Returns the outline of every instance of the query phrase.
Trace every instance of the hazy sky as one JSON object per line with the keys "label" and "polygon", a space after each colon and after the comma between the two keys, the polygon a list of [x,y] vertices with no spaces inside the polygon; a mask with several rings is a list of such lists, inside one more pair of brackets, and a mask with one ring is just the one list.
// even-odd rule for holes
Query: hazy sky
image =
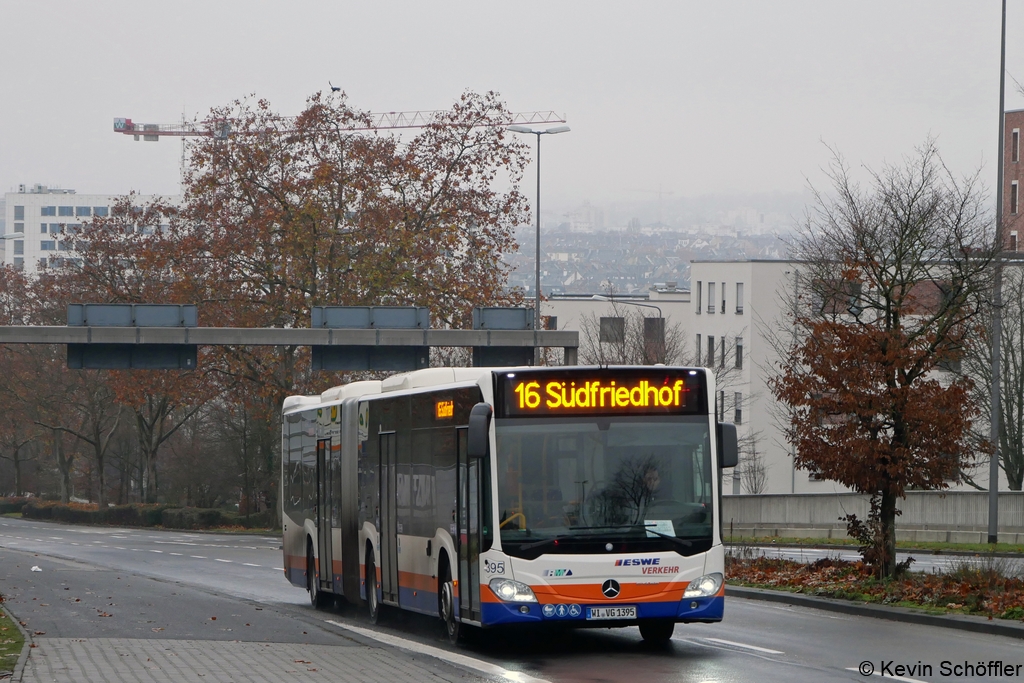
{"label": "hazy sky", "polygon": [[[985,164],[986,183],[994,186],[998,104],[999,0],[706,2],[438,2],[301,2],[197,2],[29,1],[0,0],[0,93],[0,188],[5,191],[36,182],[86,192],[177,193],[180,148],[176,141],[138,142],[112,132],[113,117],[128,117],[137,122],[170,123],[251,93],[267,98],[280,113],[297,114],[309,94],[333,83],[345,88],[353,105],[373,112],[447,108],[464,89],[499,91],[513,111],[554,109],[565,114],[573,132],[545,138],[543,153],[544,202],[550,205],[640,199],[661,188],[678,196],[800,190],[829,158],[822,141],[839,147],[852,162],[875,165],[897,158],[933,134],[949,166],[964,172]],[[1009,0],[1006,69],[1024,83],[1024,0]],[[1007,109],[1024,108],[1024,99],[1007,78]],[[532,198],[533,167],[528,169],[527,190]]]}

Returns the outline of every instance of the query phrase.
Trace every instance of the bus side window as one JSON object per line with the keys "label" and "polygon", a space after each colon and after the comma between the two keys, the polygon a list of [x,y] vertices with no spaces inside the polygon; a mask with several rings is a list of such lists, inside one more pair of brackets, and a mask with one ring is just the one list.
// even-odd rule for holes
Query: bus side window
{"label": "bus side window", "polygon": [[302,443],[300,422],[289,423],[289,432],[286,475],[286,511],[293,514],[300,509],[302,500],[301,477],[301,455]]}

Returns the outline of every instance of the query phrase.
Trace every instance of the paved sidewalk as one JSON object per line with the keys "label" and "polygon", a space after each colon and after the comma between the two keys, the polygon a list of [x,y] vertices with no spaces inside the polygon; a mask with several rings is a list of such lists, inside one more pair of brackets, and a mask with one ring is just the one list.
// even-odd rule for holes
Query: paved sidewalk
{"label": "paved sidewalk", "polygon": [[340,683],[441,682],[466,683],[487,680],[428,657],[394,656],[393,652],[357,643],[342,646],[224,641],[92,638],[36,638],[23,672],[22,683],[82,683],[86,682],[161,683],[197,682],[208,683],[281,683],[287,681],[336,681]]}

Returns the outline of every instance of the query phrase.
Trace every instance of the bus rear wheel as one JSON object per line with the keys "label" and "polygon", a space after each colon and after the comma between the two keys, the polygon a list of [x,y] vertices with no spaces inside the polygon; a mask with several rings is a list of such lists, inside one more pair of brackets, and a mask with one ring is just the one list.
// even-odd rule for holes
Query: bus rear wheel
{"label": "bus rear wheel", "polygon": [[307,588],[309,595],[310,603],[313,608],[318,609],[326,606],[330,600],[331,596],[323,592],[319,588],[319,581],[316,572],[316,566],[314,553],[311,544],[307,551]]}
{"label": "bus rear wheel", "polygon": [[639,626],[640,633],[645,642],[652,645],[661,646],[667,645],[670,641],[674,631],[675,623],[671,621],[649,621],[641,622]]}
{"label": "bus rear wheel", "polygon": [[377,589],[377,579],[374,554],[372,549],[368,549],[365,566],[365,582],[367,599],[368,615],[371,624],[377,624],[379,619],[380,607]]}

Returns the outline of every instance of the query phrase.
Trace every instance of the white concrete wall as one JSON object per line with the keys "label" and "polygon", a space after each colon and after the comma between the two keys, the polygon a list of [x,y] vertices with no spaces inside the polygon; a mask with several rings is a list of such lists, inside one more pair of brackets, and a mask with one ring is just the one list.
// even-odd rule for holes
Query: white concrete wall
{"label": "white concrete wall", "polygon": [[[728,496],[723,501],[723,524],[725,528],[753,528],[796,529],[808,528],[827,529],[845,529],[846,523],[839,520],[851,512],[863,520],[867,520],[870,497],[860,494],[846,493],[839,494],[755,495]],[[898,508],[903,512],[897,519],[897,527],[905,530],[986,531],[988,526],[988,492],[974,491],[915,491],[907,493],[906,499],[899,501]],[[998,525],[1001,532],[1024,533],[1024,492],[1000,492]]]}

